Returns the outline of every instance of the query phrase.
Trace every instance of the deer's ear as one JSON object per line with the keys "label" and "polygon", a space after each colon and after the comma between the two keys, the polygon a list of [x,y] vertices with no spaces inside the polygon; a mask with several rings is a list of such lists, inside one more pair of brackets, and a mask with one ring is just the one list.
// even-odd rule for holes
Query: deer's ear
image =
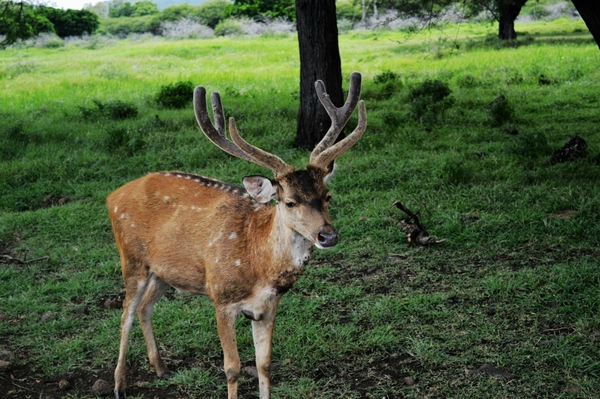
{"label": "deer's ear", "polygon": [[243,179],[243,183],[249,195],[259,203],[267,203],[276,196],[276,190],[272,183],[270,179],[260,176],[248,176]]}

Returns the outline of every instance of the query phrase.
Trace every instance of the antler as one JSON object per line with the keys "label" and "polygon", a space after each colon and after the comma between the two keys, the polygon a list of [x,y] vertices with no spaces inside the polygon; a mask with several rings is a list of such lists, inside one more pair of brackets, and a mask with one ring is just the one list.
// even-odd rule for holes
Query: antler
{"label": "antler", "polygon": [[[355,144],[365,132],[367,123],[366,118],[366,110],[363,100],[359,101],[361,86],[361,74],[357,72],[352,72],[350,79],[350,85],[347,99],[344,105],[340,108],[335,107],[331,101],[324,84],[320,79],[315,82],[315,88],[318,96],[321,102],[332,121],[332,125],[323,138],[311,153],[310,160],[310,165],[327,168],[329,164]],[[344,139],[332,146],[350,118],[358,103],[359,110],[359,117],[358,124],[354,131]]]}
{"label": "antler", "polygon": [[218,147],[231,155],[257,164],[268,168],[272,170],[276,176],[286,174],[294,171],[294,167],[287,164],[280,158],[246,142],[239,134],[233,116],[229,121],[229,129],[231,137],[233,141],[228,140],[226,134],[224,124],[225,119],[222,105],[219,93],[213,92],[211,97],[215,122],[213,126],[208,113],[206,99],[206,89],[202,86],[195,87],[193,99],[195,115],[198,123],[206,137]]}

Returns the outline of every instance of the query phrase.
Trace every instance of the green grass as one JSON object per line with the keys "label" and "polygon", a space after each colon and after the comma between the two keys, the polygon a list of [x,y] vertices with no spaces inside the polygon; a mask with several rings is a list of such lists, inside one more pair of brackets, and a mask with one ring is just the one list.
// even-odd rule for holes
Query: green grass
{"label": "green grass", "polygon": [[[581,21],[564,20],[518,24],[519,40],[510,47],[493,39],[495,27],[488,24],[451,25],[428,32],[352,32],[339,37],[344,76],[360,70],[369,122],[366,136],[338,162],[339,169],[330,186],[334,197],[331,213],[342,240],[334,250],[318,253],[305,274],[281,302],[274,339],[273,397],[283,398],[447,398],[591,398],[600,396],[600,279],[598,271],[600,221],[599,50]],[[49,256],[49,260],[22,264],[0,264],[0,348],[14,352],[13,369],[0,375],[10,397],[40,397],[32,381],[82,375],[110,379],[117,359],[120,311],[103,303],[122,297],[121,267],[103,201],[117,187],[150,171],[180,169],[239,184],[244,175],[270,173],[259,167],[226,155],[202,136],[190,107],[174,111],[158,107],[154,99],[163,86],[185,80],[221,92],[226,114],[235,116],[243,137],[301,168],[310,154],[293,148],[298,102],[298,53],[296,37],[276,37],[166,41],[161,40],[97,42],[88,47],[10,49],[0,53],[0,252],[23,260]],[[138,323],[133,329],[128,356],[133,383],[139,382],[139,397],[225,397],[226,385],[213,309],[208,299],[170,293],[157,304],[153,317],[161,352],[177,373],[172,381],[157,381],[152,377]],[[435,123],[422,124],[412,118],[409,91],[428,78],[448,83],[455,103]],[[395,221],[404,216],[390,204],[397,199],[419,214],[431,234],[448,241],[433,247],[410,247]],[[589,156],[574,162],[550,165],[550,155],[576,133],[587,140]],[[134,119],[87,118],[81,110],[118,100],[135,106],[139,115]],[[238,343],[243,366],[252,365],[254,354],[249,322],[238,320]],[[488,104],[502,94],[513,109],[511,116],[496,120]],[[71,390],[54,391],[57,396],[90,397],[91,386],[74,382]],[[467,373],[486,364],[511,372],[516,378]],[[240,387],[242,397],[257,397],[257,382],[244,373]],[[392,72],[398,79],[391,87],[376,77]]]}

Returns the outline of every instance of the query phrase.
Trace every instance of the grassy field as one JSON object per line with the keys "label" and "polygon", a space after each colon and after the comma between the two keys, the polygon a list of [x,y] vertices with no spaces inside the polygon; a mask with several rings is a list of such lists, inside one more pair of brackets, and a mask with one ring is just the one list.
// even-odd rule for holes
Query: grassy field
{"label": "grassy field", "polygon": [[[282,299],[274,337],[273,397],[281,398],[600,398],[600,67],[600,53],[582,21],[563,20],[518,24],[519,40],[509,46],[494,39],[495,26],[487,24],[460,24],[426,32],[350,32],[339,37],[344,77],[360,70],[370,126],[361,141],[338,161],[339,170],[330,185],[334,197],[331,213],[342,240],[334,250],[317,253],[301,280]],[[227,115],[235,116],[244,138],[302,168],[309,152],[293,149],[298,101],[299,63],[295,36],[264,37],[169,41],[144,38],[115,41],[97,38],[58,49],[23,48],[0,51],[0,253],[24,262],[0,260],[0,357],[11,364],[0,371],[0,388],[5,398],[94,397],[91,386],[98,378],[110,382],[117,358],[122,284],[119,261],[104,203],[106,196],[120,185],[152,171],[180,169],[239,184],[243,176],[271,172],[227,155],[207,141],[197,127],[191,107],[175,110],[158,108],[155,99],[162,86],[186,80],[221,93]],[[132,398],[225,398],[226,385],[213,308],[207,299],[172,292],[158,302],[153,318],[160,349],[175,378],[157,382],[148,363],[139,324],[135,323],[128,353]],[[416,211],[431,234],[448,240],[436,246],[409,246],[397,222],[405,215],[390,205],[397,199]],[[410,96],[427,79],[445,82],[452,91],[445,110],[414,118],[417,111]],[[573,161],[551,163],[552,153],[577,134],[588,143],[587,156]],[[238,341],[243,367],[254,365],[250,322],[239,318]],[[97,106],[132,105],[138,116],[121,120]],[[257,381],[246,372],[241,378],[240,397],[258,397]]]}

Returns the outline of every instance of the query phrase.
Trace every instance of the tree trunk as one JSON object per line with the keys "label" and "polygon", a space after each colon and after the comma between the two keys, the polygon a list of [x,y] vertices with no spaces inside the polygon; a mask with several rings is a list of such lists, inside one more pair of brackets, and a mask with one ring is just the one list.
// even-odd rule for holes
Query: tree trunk
{"label": "tree trunk", "polygon": [[595,41],[600,49],[600,2],[596,1],[586,0],[572,0],[573,3],[582,18],[586,24]]}
{"label": "tree trunk", "polygon": [[313,149],[326,133],[331,124],[331,120],[317,97],[314,85],[315,81],[320,79],[325,83],[327,92],[335,106],[342,106],[344,102],[342,87],[341,64],[339,52],[335,0],[296,0],[296,12],[300,59],[300,104],[297,129],[296,144],[300,148]]}
{"label": "tree trunk", "polygon": [[513,25],[520,12],[522,7],[526,2],[528,0],[498,0],[497,7],[498,5],[499,19],[499,32],[498,37],[502,40],[517,40],[517,35]]}

